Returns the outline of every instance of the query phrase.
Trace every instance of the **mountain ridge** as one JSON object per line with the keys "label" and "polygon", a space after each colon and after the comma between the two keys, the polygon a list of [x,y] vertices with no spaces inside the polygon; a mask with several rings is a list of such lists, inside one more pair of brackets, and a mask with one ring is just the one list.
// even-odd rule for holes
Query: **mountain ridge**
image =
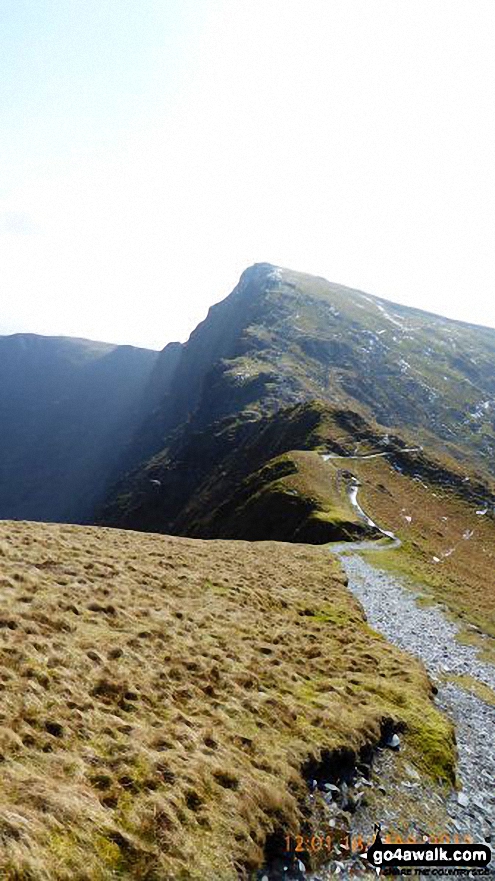
{"label": "mountain ridge", "polygon": [[[198,881],[249,879],[301,867],[299,852],[288,852],[286,837],[330,827],[337,847],[303,857],[308,872],[362,864],[341,842],[383,815],[404,841],[425,828],[433,836],[457,829],[466,816],[453,789],[466,756],[470,770],[465,800],[479,798],[478,775],[491,769],[490,731],[467,699],[494,700],[477,659],[464,671],[466,642],[486,660],[495,658],[494,526],[495,482],[490,454],[495,438],[491,388],[495,334],[458,327],[347,292],[324,281],[262,264],[245,272],[234,293],[213,308],[186,344],[169,344],[160,354],[97,343],[24,339],[10,360],[0,342],[0,499],[17,505],[56,501],[64,517],[72,500],[94,525],[0,522],[0,555],[4,598],[0,626],[3,720],[0,729],[0,758],[6,782],[5,847],[0,849],[0,869],[21,878],[180,878]],[[454,725],[432,701],[437,690],[421,663],[392,644],[352,596],[357,584],[343,570],[336,542],[374,574],[364,579],[376,606],[387,603],[397,580],[431,619],[445,612],[431,628],[401,599],[383,617],[397,622],[395,644],[415,653],[418,629],[439,672],[467,689]],[[440,631],[455,651],[432,645]],[[473,811],[467,829],[484,828]],[[490,798],[487,781],[482,800],[483,816]]]}
{"label": "mountain ridge", "polygon": [[[398,305],[383,306],[384,301],[320,279],[263,263],[245,270],[232,294],[214,307],[182,347],[162,410],[161,433],[148,436],[149,457],[140,463],[134,455],[135,467],[118,483],[98,517],[98,522],[119,526],[154,529],[200,535],[185,516],[198,493],[204,494],[205,511],[213,505],[204,488],[217,472],[227,498],[250,476],[235,463],[236,444],[250,460],[245,441],[248,435],[256,446],[255,433],[264,431],[263,419],[273,419],[273,435],[282,434],[289,423],[292,436],[283,449],[276,443],[268,442],[265,459],[254,454],[252,474],[274,457],[295,449],[310,450],[309,442],[286,416],[291,408],[317,401],[330,408],[354,412],[366,425],[380,427],[382,437],[388,432],[414,439],[437,456],[447,457],[450,474],[456,459],[462,469],[478,469],[490,485],[491,455],[495,450],[495,382],[491,365],[495,356],[495,331],[456,323]],[[169,513],[181,497],[184,512]],[[201,462],[209,463],[202,474],[206,484],[200,489]],[[191,368],[195,369],[195,384],[191,394]],[[231,473],[230,486],[219,472]],[[155,480],[153,494],[150,498],[150,480]],[[232,313],[236,322],[227,325]],[[129,515],[134,508],[137,520]]]}
{"label": "mountain ridge", "polygon": [[[247,425],[285,409],[317,400],[327,405],[356,412],[368,421],[402,435],[411,434],[426,447],[493,476],[495,456],[495,330],[459,322],[398,304],[323,279],[260,262],[244,271],[232,293],[213,306],[185,343],[170,343],[160,352],[67,338],[14,335],[0,338],[0,351],[6,340],[16,340],[19,349],[60,347],[67,350],[67,363],[58,376],[44,368],[41,380],[17,352],[16,370],[32,370],[31,402],[40,381],[47,395],[51,416],[33,409],[47,428],[40,434],[36,419],[29,430],[40,439],[37,470],[30,467],[33,452],[18,450],[11,458],[15,440],[10,429],[10,443],[4,442],[4,485],[8,461],[10,471],[25,467],[28,473],[22,508],[15,508],[15,488],[10,488],[4,507],[0,487],[0,515],[91,522],[132,480],[136,469],[145,475],[156,457],[167,458],[169,449],[224,419]],[[40,460],[50,462],[56,435],[66,431],[66,421],[57,418],[53,406],[64,369],[72,372],[76,350],[79,361],[88,359],[88,377],[92,370],[96,384],[103,354],[127,372],[128,393],[119,385],[122,404],[120,428],[116,422],[107,437],[104,467],[85,473],[92,492],[84,490],[85,504],[74,503],[74,488],[70,486],[71,461],[78,461],[77,443],[72,439],[72,454],[62,462],[70,505],[61,497],[57,509],[41,509],[29,501],[39,493]],[[18,419],[22,402],[21,394],[16,411],[14,399],[20,375],[2,359],[3,423]],[[82,394],[89,407],[78,431],[89,431],[94,410],[104,409],[96,392]],[[112,382],[107,382],[109,410],[121,378],[117,367]],[[41,471],[42,493],[50,494],[50,485]],[[138,378],[129,367],[131,359],[139,363]],[[74,419],[74,407],[65,397],[69,415]]]}

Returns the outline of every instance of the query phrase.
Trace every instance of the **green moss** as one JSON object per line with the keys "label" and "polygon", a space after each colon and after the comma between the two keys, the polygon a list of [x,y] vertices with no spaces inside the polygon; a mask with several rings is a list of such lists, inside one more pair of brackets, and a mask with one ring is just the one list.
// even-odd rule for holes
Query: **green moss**
{"label": "green moss", "polygon": [[491,634],[487,636],[467,629],[461,629],[456,635],[456,640],[463,645],[470,645],[478,649],[480,660],[495,664],[495,641]]}
{"label": "green moss", "polygon": [[[334,508],[329,510],[316,510],[311,513],[311,518],[318,521],[331,524],[335,526],[339,526],[345,524],[349,525],[349,516],[342,511]],[[352,520],[353,523],[358,521]]]}
{"label": "green moss", "polygon": [[[95,835],[93,839],[81,838],[76,832],[55,830],[51,833],[47,842],[48,848],[55,857],[59,864],[73,870],[75,874],[79,871],[83,860],[86,860],[87,864],[95,866],[95,873],[93,877],[101,881],[109,877],[109,871],[112,877],[116,874],[121,875],[128,867],[125,857],[118,845],[103,833]],[[96,857],[98,864],[93,863]]]}
{"label": "green moss", "polygon": [[433,606],[437,605],[437,600],[433,596],[429,595],[420,595],[416,597],[416,604],[421,608],[429,608]]}
{"label": "green moss", "polygon": [[355,617],[351,615],[350,611],[339,608],[331,608],[317,612],[312,615],[315,621],[322,623],[328,623],[333,625],[342,626],[348,625],[351,621],[355,620]]}
{"label": "green moss", "polygon": [[455,782],[455,771],[457,758],[454,740],[454,729],[449,720],[432,707],[422,705],[420,708],[414,708],[406,719],[408,740],[414,751],[414,762],[433,778],[440,779],[450,783]]}
{"label": "green moss", "polygon": [[95,848],[100,858],[103,862],[105,866],[114,871],[121,872],[125,870],[127,862],[118,845],[101,834],[95,840]]}
{"label": "green moss", "polygon": [[74,833],[67,831],[53,831],[50,836],[47,843],[50,850],[59,858],[61,862],[69,860],[73,857],[74,853],[79,847],[79,843]]}
{"label": "green moss", "polygon": [[229,588],[223,585],[213,582],[209,579],[206,579],[204,583],[204,590],[210,591],[214,594],[218,596],[227,596],[230,592]]}

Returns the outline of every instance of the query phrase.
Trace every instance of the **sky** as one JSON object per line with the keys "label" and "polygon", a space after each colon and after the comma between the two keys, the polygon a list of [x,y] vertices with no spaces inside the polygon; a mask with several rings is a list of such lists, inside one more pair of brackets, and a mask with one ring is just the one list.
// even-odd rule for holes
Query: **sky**
{"label": "sky", "polygon": [[495,2],[485,0],[139,0],[0,0],[0,333],[27,332],[76,336],[161,349],[171,339],[185,340],[213,303],[225,298],[247,266],[262,261],[316,274],[388,299],[466,321],[495,326]]}

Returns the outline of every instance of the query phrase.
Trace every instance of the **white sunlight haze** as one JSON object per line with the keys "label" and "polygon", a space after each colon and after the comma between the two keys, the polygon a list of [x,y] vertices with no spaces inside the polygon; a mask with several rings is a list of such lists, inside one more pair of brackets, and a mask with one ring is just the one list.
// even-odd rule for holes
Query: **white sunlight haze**
{"label": "white sunlight haze", "polygon": [[495,328],[495,2],[489,0],[156,0],[5,0],[0,8],[1,74],[0,147],[0,276],[3,288],[0,331],[72,335],[161,349],[171,339],[185,340],[211,304],[227,296],[248,264],[264,261],[315,274],[405,304]]}

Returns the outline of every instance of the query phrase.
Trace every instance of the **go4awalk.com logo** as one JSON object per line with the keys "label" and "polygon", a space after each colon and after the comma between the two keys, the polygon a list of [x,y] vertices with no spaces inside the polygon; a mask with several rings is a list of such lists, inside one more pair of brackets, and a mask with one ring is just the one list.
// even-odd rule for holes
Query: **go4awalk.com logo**
{"label": "go4awalk.com logo", "polygon": [[452,843],[436,844],[426,841],[420,844],[383,842],[380,833],[380,825],[375,825],[376,836],[374,841],[367,851],[368,864],[374,868],[378,874],[413,874],[407,870],[422,870],[419,874],[444,875],[455,875],[467,873],[488,874],[488,868],[492,855],[489,845],[470,843]]}

